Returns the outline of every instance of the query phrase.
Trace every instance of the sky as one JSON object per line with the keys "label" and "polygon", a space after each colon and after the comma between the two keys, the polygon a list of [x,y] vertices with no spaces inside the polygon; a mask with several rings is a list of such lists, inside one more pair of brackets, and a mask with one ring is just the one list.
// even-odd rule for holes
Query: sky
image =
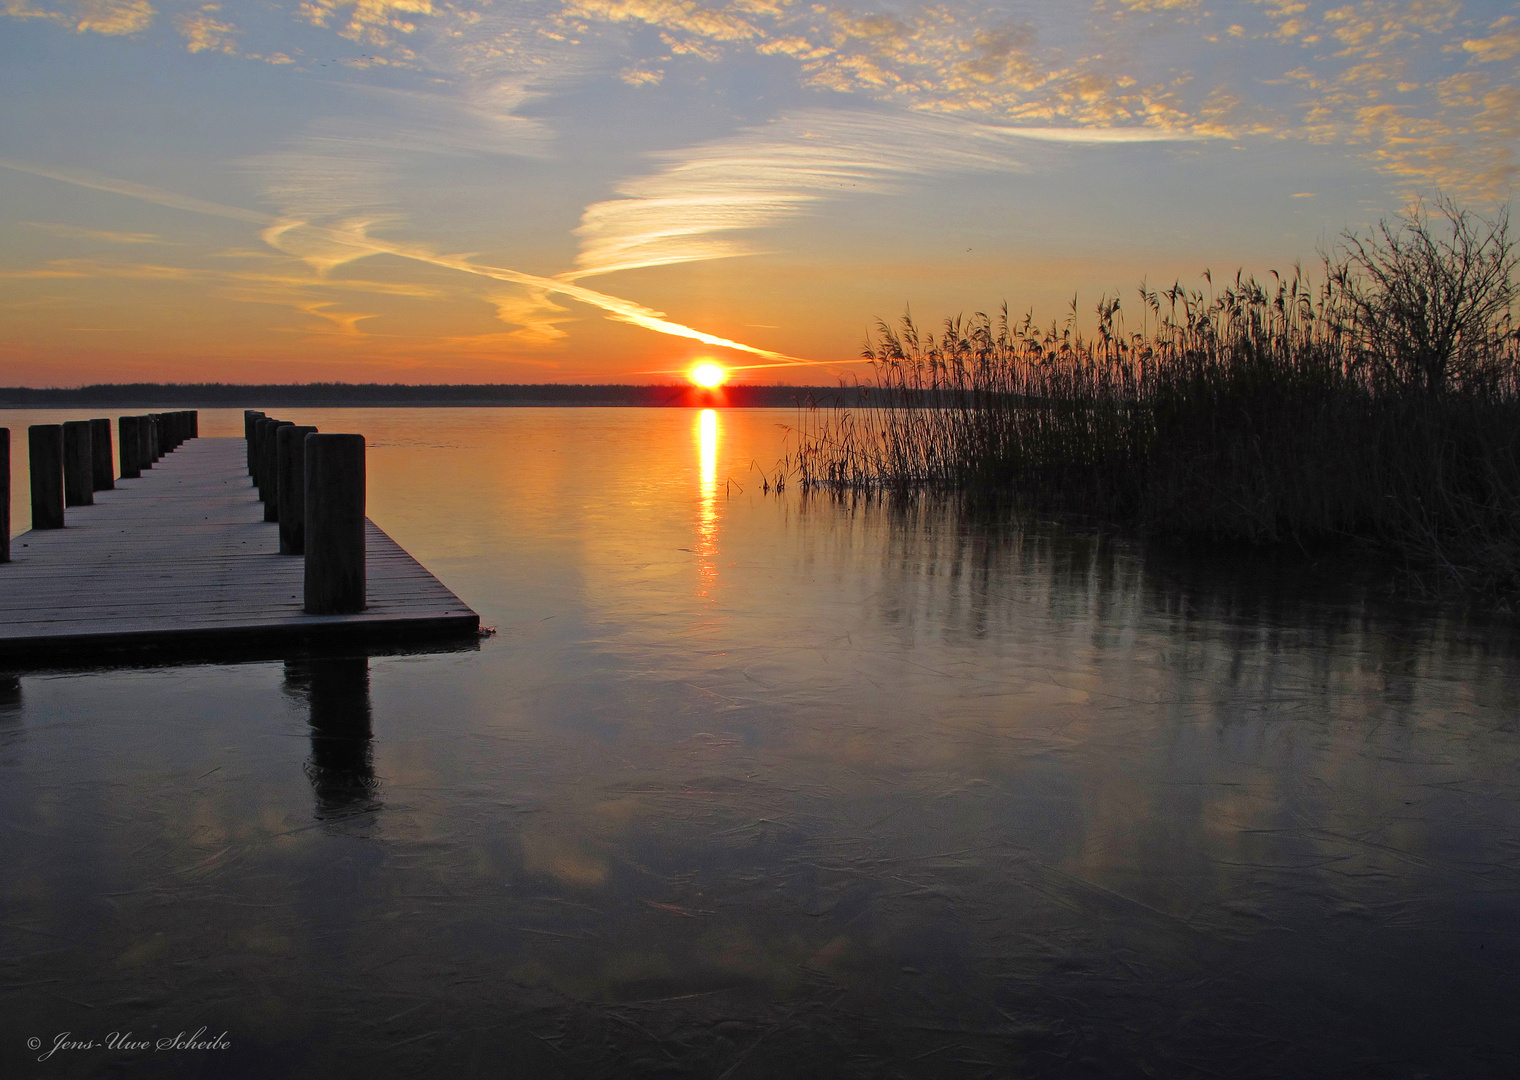
{"label": "sky", "polygon": [[826,384],[865,373],[857,358],[874,324],[910,313],[931,329],[945,317],[1008,307],[1047,323],[1116,295],[1138,325],[1137,286],[1317,266],[1319,249],[1439,191],[1485,213],[1510,203],[1520,171],[1520,3],[1443,0],[1010,0],[931,3],[697,0],[0,0],[0,385],[71,386],[97,382],[661,382],[706,358],[731,367],[736,381]]}

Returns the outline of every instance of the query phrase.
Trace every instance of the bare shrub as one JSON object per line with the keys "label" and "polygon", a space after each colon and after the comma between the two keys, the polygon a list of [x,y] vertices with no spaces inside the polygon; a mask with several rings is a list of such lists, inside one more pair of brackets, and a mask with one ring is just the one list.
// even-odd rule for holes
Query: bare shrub
{"label": "bare shrub", "polygon": [[1366,237],[1348,230],[1326,262],[1330,281],[1337,291],[1337,316],[1350,346],[1378,379],[1436,394],[1453,385],[1471,389],[1489,386],[1512,373],[1493,363],[1505,357],[1500,340],[1511,333],[1510,314],[1515,295],[1514,272],[1519,261],[1508,233],[1508,210],[1502,207],[1491,220],[1460,207],[1445,196],[1434,199],[1434,214],[1418,203],[1409,213],[1382,220]]}

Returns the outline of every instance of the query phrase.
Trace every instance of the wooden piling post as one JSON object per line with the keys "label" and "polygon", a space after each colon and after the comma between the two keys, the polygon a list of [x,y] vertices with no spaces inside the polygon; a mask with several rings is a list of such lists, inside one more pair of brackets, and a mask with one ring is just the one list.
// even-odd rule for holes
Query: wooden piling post
{"label": "wooden piling post", "polygon": [[65,502],[67,506],[93,505],[93,463],[91,422],[87,420],[66,422],[62,425],[64,440],[64,472]]}
{"label": "wooden piling post", "polygon": [[256,482],[260,491],[260,499],[265,501],[272,488],[273,481],[268,471],[269,450],[273,441],[273,430],[280,424],[277,419],[267,416],[260,419],[255,426],[257,438],[255,465]]}
{"label": "wooden piling post", "polygon": [[149,415],[144,414],[136,417],[138,422],[139,448],[138,465],[140,470],[144,471],[151,470],[154,460],[152,445],[152,423]]}
{"label": "wooden piling post", "polygon": [[268,487],[268,479],[265,473],[265,446],[269,430],[276,422],[271,418],[264,416],[256,419],[254,425],[255,440],[254,447],[253,476],[255,485],[259,490],[259,499],[262,501],[266,499]]}
{"label": "wooden piling post", "polygon": [[295,426],[289,421],[278,420],[270,422],[265,431],[265,440],[262,448],[264,473],[266,480],[264,510],[264,521],[275,522],[279,520],[280,500],[279,490],[280,476],[278,465],[277,446],[278,431],[286,427]]}
{"label": "wooden piling post", "polygon": [[91,420],[92,476],[92,488],[97,491],[114,489],[114,464],[112,451],[111,422],[109,418],[97,418]]}
{"label": "wooden piling post", "polygon": [[119,416],[117,421],[120,467],[120,475],[122,479],[138,478],[142,474],[139,460],[140,448],[139,443],[138,416]]}
{"label": "wooden piling post", "polygon": [[304,597],[307,614],[346,614],[364,610],[366,598],[365,540],[365,441],[363,435],[311,433],[305,436],[305,542]]}
{"label": "wooden piling post", "polygon": [[249,472],[254,488],[259,487],[259,464],[260,460],[258,450],[260,435],[260,422],[267,418],[262,413],[251,418],[249,429],[250,433],[248,444],[249,464]]}
{"label": "wooden piling post", "polygon": [[52,529],[63,528],[65,524],[64,477],[63,473],[64,441],[62,425],[31,425],[28,430],[28,447],[30,459],[32,529]]}
{"label": "wooden piling post", "polygon": [[263,412],[255,410],[244,410],[244,416],[246,449],[247,453],[247,469],[251,478],[255,472],[255,451],[256,445],[255,426],[256,420],[265,416]]}
{"label": "wooden piling post", "polygon": [[191,410],[188,412],[189,424],[189,437],[193,439],[199,437],[198,424],[198,410]]}
{"label": "wooden piling post", "polygon": [[11,477],[10,432],[9,428],[0,428],[0,563],[10,562],[10,525]]}
{"label": "wooden piling post", "polygon": [[278,514],[281,555],[304,555],[305,515],[304,442],[306,435],[318,432],[315,426],[291,425],[278,428],[275,436],[278,480]]}

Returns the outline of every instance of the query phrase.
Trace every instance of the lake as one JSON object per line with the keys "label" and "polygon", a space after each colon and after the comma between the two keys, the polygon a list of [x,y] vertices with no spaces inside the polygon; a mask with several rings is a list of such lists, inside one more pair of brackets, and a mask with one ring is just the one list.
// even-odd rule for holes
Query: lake
{"label": "lake", "polygon": [[[1520,1034],[1520,651],[1511,621],[1389,599],[1378,578],[1261,557],[1204,560],[1049,522],[1003,518],[932,503],[901,507],[765,491],[796,416],[784,410],[502,409],[283,409],[271,414],[369,439],[369,514],[497,631],[459,650],[0,674],[0,1071],[13,1076],[448,1077],[1512,1076]],[[17,531],[25,527],[25,427],[92,411],[11,411]],[[201,411],[202,435],[241,434],[241,413]],[[196,1048],[138,1046],[202,1030]]]}

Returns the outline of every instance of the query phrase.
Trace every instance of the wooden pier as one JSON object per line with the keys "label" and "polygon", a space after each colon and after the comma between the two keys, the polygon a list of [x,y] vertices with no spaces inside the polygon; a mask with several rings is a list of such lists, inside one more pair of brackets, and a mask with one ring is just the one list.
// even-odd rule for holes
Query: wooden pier
{"label": "wooden pier", "polygon": [[303,558],[280,555],[279,525],[268,522],[246,471],[246,443],[238,438],[192,438],[136,477],[117,480],[113,489],[94,492],[94,504],[68,507],[65,528],[29,531],[11,540],[11,563],[0,563],[0,662],[60,660],[129,651],[189,648],[220,652],[329,644],[396,643],[467,637],[479,630],[479,617],[379,528],[365,519],[366,608],[354,614],[314,615],[303,611]]}

